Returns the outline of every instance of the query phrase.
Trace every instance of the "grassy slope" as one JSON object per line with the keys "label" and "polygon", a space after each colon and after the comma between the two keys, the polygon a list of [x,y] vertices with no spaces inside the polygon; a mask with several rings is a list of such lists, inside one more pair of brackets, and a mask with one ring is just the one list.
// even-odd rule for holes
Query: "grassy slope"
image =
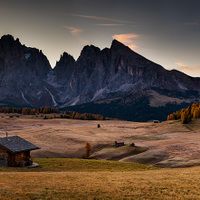
{"label": "grassy slope", "polygon": [[89,160],[85,159],[77,159],[57,158],[39,158],[34,160],[35,163],[36,161],[39,165],[39,167],[35,168],[22,168],[4,167],[0,167],[0,172],[64,172],[69,171],[88,172],[92,171],[96,172],[101,171],[114,171],[112,172],[121,171],[136,171],[158,169],[156,168],[140,164],[134,163],[123,162],[109,161]]}
{"label": "grassy slope", "polygon": [[200,181],[200,167],[180,169],[158,169],[147,166],[131,163],[126,163],[111,161],[98,161],[90,160],[68,159],[36,159],[34,160],[40,164],[40,167],[35,169],[5,168],[0,168],[0,199],[82,199],[198,199],[200,195],[200,191],[199,187]]}

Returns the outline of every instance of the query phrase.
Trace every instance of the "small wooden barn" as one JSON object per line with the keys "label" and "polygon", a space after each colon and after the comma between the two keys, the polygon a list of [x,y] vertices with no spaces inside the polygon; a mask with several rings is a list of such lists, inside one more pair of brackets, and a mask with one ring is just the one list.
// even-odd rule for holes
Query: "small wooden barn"
{"label": "small wooden barn", "polygon": [[32,150],[39,149],[39,147],[38,147],[24,139],[20,137],[16,136],[11,136],[13,137],[8,137],[0,138],[0,166],[19,167],[23,167],[32,165],[32,163],[30,155],[30,151]]}
{"label": "small wooden barn", "polygon": [[115,141],[115,147],[125,146],[124,141]]}

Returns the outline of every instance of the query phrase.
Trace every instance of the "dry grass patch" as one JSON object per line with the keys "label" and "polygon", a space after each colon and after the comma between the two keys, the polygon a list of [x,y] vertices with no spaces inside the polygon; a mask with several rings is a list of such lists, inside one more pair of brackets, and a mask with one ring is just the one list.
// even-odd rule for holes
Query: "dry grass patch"
{"label": "dry grass patch", "polygon": [[0,172],[0,199],[56,199],[174,199],[199,199],[200,193],[199,185],[200,183],[200,167],[194,167],[196,168],[162,170],[122,172],[110,172],[106,171],[102,172],[40,172],[32,172],[28,173],[24,172],[9,172],[11,173]]}

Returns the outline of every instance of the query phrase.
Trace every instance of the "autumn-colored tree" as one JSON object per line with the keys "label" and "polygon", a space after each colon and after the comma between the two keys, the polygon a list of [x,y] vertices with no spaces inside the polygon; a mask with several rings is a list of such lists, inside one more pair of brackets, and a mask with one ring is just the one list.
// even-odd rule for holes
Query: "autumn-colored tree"
{"label": "autumn-colored tree", "polygon": [[80,119],[81,117],[79,113],[77,112],[74,117],[74,119]]}
{"label": "autumn-colored tree", "polygon": [[56,113],[59,113],[59,109],[57,107],[55,110]]}
{"label": "autumn-colored tree", "polygon": [[196,107],[193,113],[193,118],[200,118],[200,109],[197,107]]}
{"label": "autumn-colored tree", "polygon": [[181,114],[180,111],[176,111],[176,119],[180,119],[181,118]]}
{"label": "autumn-colored tree", "polygon": [[187,121],[187,116],[185,112],[184,111],[181,115],[181,120],[183,124],[189,123]]}
{"label": "autumn-colored tree", "polygon": [[35,115],[36,113],[36,109],[31,109],[30,113],[31,115]]}
{"label": "autumn-colored tree", "polygon": [[70,118],[74,119],[76,114],[76,112],[72,112]]}
{"label": "autumn-colored tree", "polygon": [[86,120],[88,120],[87,114],[85,113],[81,115],[81,119]]}
{"label": "autumn-colored tree", "polygon": [[192,119],[193,118],[200,118],[200,105],[197,101],[197,103],[194,103],[186,108],[185,110],[185,108],[180,110],[181,111],[177,111],[172,114],[168,115],[167,120],[177,119],[181,119],[181,120],[183,124],[189,123]]}
{"label": "autumn-colored tree", "polygon": [[168,115],[167,120],[174,120],[175,119],[174,114],[175,113]]}
{"label": "autumn-colored tree", "polygon": [[23,108],[22,110],[22,114],[25,115],[29,114],[28,113],[27,108]]}
{"label": "autumn-colored tree", "polygon": [[104,117],[101,115],[97,115],[99,114],[95,115],[94,116],[95,120],[104,120]]}
{"label": "autumn-colored tree", "polygon": [[181,114],[181,120],[183,124],[186,124],[190,122],[191,120],[191,115],[189,115],[189,113],[187,111],[187,110]]}
{"label": "autumn-colored tree", "polygon": [[167,120],[170,120],[170,115],[168,115],[167,118]]}
{"label": "autumn-colored tree", "polygon": [[85,145],[85,152],[86,158],[88,158],[90,154],[91,149],[92,149],[91,145],[87,142]]}
{"label": "autumn-colored tree", "polygon": [[48,112],[47,108],[45,107],[43,110],[43,114],[47,114]]}

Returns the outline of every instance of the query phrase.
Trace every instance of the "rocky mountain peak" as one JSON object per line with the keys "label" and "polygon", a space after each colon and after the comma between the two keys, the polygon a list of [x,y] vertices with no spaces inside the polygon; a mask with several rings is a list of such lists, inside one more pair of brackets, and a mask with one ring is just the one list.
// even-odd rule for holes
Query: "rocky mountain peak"
{"label": "rocky mountain peak", "polygon": [[116,40],[113,40],[110,48],[111,51],[113,56],[117,56],[118,55],[127,57],[131,57],[135,59],[139,58],[143,57],[142,56],[138,54],[131,49],[127,46],[120,42]]}
{"label": "rocky mountain peak", "polygon": [[118,50],[132,51],[130,48],[117,40],[114,39],[111,44],[111,45],[110,49],[113,50],[117,50],[120,51]]}
{"label": "rocky mountain peak", "polygon": [[11,43],[15,41],[13,36],[9,34],[7,35],[3,35],[0,40],[2,43]]}
{"label": "rocky mountain peak", "polygon": [[79,58],[81,57],[90,56],[88,57],[95,55],[97,55],[100,51],[100,49],[99,48],[92,45],[89,46],[88,44],[86,47],[85,45],[81,52],[81,54]]}
{"label": "rocky mountain peak", "polygon": [[69,54],[65,52],[61,55],[60,59],[56,64],[55,68],[53,69],[54,71],[54,73],[58,73],[59,70],[62,74],[66,69],[67,71],[67,68],[74,68],[75,64],[75,59]]}
{"label": "rocky mountain peak", "polygon": [[1,37],[0,42],[0,47],[1,51],[5,52],[10,50],[10,49],[14,47],[16,49],[20,48],[18,47],[21,46],[21,43],[20,43],[18,38],[17,37],[16,41],[12,35],[5,35]]}
{"label": "rocky mountain peak", "polygon": [[125,47],[125,45],[117,40],[115,39],[114,39],[111,44],[111,48],[116,48],[117,46],[117,48],[121,47]]}
{"label": "rocky mountain peak", "polygon": [[61,55],[60,59],[56,64],[55,68],[53,70],[54,78],[54,82],[59,83],[57,84],[67,85],[73,71],[75,67],[75,62],[74,58],[70,55],[68,53],[65,52]]}
{"label": "rocky mountain peak", "polygon": [[65,52],[61,55],[59,62],[57,62],[58,65],[62,65],[61,64],[65,65],[68,64],[66,65],[74,64],[75,63],[75,59],[73,58],[74,57],[69,54]]}

